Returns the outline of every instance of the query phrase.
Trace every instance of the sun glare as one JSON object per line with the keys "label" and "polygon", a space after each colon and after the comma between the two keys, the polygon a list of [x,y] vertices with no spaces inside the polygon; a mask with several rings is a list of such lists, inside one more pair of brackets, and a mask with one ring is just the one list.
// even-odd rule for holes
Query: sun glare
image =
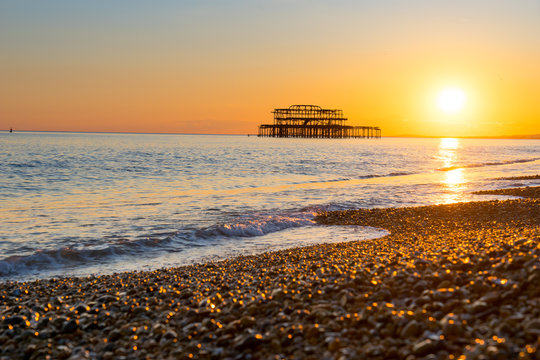
{"label": "sun glare", "polygon": [[437,99],[437,103],[440,109],[444,112],[448,114],[452,114],[457,113],[462,110],[465,105],[466,101],[466,95],[464,91],[458,88],[446,88],[440,92]]}

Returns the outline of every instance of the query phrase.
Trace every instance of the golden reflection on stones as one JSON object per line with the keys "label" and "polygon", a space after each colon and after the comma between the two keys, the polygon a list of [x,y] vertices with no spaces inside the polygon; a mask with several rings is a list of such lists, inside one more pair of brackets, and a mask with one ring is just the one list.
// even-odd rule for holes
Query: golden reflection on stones
{"label": "golden reflection on stones", "polygon": [[[0,358],[26,359],[55,358],[144,359],[148,358],[201,359],[241,358],[264,359],[285,358],[320,359],[379,358],[405,359],[424,358],[458,359],[507,358],[536,359],[540,357],[540,199],[526,199],[417,207],[347,211],[320,214],[318,221],[325,224],[366,225],[387,229],[392,233],[380,239],[305,247],[190,266],[110,275],[0,283]],[[538,197],[540,190],[528,190]]]}

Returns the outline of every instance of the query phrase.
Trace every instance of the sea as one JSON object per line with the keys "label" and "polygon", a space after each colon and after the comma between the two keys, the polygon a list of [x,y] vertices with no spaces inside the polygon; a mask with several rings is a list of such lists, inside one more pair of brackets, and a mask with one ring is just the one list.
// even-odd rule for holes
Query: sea
{"label": "sea", "polygon": [[510,198],[506,196],[474,195],[473,191],[521,186],[540,185],[540,180],[519,180],[506,178],[539,174],[540,164],[540,140],[524,140],[425,138],[335,139],[263,138],[254,136],[29,132],[0,132],[0,281],[109,274],[118,272],[187,265],[308,245],[379,238],[389,233],[383,229],[355,226],[321,226],[314,219],[319,212],[348,209],[415,206]]}

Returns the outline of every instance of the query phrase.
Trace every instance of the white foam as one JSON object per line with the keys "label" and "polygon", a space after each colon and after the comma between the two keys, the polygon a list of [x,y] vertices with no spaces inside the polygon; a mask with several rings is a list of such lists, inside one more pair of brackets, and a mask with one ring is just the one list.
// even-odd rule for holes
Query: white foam
{"label": "white foam", "polygon": [[245,219],[235,223],[219,225],[217,229],[221,234],[230,237],[249,237],[260,236],[290,228],[312,225],[315,224],[314,214],[310,212],[304,212],[306,213],[301,213],[286,215],[267,215],[257,216],[250,219]]}

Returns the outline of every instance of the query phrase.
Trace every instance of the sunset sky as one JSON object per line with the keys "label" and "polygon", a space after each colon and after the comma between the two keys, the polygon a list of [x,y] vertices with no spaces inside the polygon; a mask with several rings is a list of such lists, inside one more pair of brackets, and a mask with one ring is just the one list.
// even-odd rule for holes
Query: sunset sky
{"label": "sunset sky", "polygon": [[[381,126],[384,135],[490,136],[540,133],[540,0],[436,1],[251,0],[241,1],[146,1],[0,0],[0,129],[39,130],[254,134],[261,123],[272,123],[272,109],[296,104],[312,104],[343,110],[351,125]],[[449,88],[458,89],[465,95],[464,104],[455,111],[445,111],[439,100],[442,91]]]}

